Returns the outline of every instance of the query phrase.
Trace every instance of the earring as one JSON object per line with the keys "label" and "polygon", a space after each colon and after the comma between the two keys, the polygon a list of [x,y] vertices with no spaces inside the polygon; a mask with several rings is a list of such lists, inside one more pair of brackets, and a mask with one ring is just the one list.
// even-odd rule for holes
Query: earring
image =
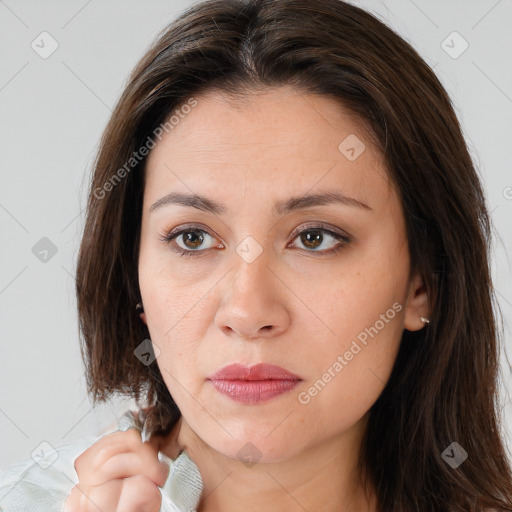
{"label": "earring", "polygon": [[136,312],[139,314],[143,312],[144,310],[142,302],[138,302],[140,303],[137,303],[136,308]]}
{"label": "earring", "polygon": [[420,317],[420,320],[425,324],[429,324],[430,322],[430,320],[426,318],[422,317]]}

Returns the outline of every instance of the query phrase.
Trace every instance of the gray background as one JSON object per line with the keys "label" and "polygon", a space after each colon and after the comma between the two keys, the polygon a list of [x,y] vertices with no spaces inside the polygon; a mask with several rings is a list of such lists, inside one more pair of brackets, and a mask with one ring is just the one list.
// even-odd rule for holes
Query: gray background
{"label": "gray background", "polygon": [[[43,440],[56,447],[79,438],[102,434],[132,402],[123,398],[93,410],[86,393],[84,372],[79,350],[74,283],[74,270],[82,225],[86,185],[99,138],[130,71],[158,32],[191,2],[187,1],[30,1],[0,0],[0,43],[2,50],[0,72],[0,153],[1,157],[0,218],[2,261],[0,268],[0,306],[2,338],[0,346],[0,430],[3,439],[0,451],[0,469],[29,456]],[[512,131],[511,0],[446,1],[396,0],[357,2],[380,17],[409,41],[435,70],[451,96],[473,156],[483,180],[496,229],[492,267],[504,321],[505,347],[510,353],[512,308],[511,270],[507,254],[512,246],[510,223],[512,212],[512,176],[509,170],[510,138]],[[511,382],[507,359],[502,355],[501,405],[505,412],[504,434],[509,445],[512,439]],[[58,252],[49,252],[44,263],[32,251],[44,236],[50,240]],[[45,60],[31,47],[32,41],[42,51],[51,48],[48,37],[42,44],[40,34],[46,30],[58,44],[58,49]]]}

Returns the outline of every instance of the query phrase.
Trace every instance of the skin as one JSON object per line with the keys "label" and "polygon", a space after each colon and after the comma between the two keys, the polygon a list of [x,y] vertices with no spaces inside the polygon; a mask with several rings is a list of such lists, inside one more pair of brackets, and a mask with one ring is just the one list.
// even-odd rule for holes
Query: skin
{"label": "skin", "polygon": [[[158,448],[173,459],[183,447],[197,464],[205,484],[199,511],[322,511],[376,510],[374,488],[366,500],[356,465],[369,410],[380,395],[390,375],[404,329],[415,331],[424,327],[420,317],[428,317],[427,296],[420,276],[410,276],[410,262],[403,215],[398,195],[388,179],[383,160],[356,119],[336,101],[327,97],[300,93],[289,87],[279,87],[246,97],[242,103],[213,90],[197,98],[198,104],[151,150],[146,167],[138,279],[145,312],[141,315],[159,352],[157,362],[164,379],[183,416],[168,438],[157,441]],[[206,379],[215,371],[234,361],[249,365],[262,362],[277,364],[304,379],[292,391],[257,405],[240,404],[219,393]],[[402,308],[306,405],[298,400],[349,348],[358,335],[372,325],[397,302]],[[277,216],[271,211],[275,201],[333,189],[366,204],[370,209],[339,204],[315,206]],[[173,203],[149,212],[151,205],[170,192],[196,193],[226,204],[229,213],[216,215]],[[340,243],[324,231],[323,240],[309,245],[300,233],[319,223],[350,234],[351,241],[335,253],[324,253]],[[192,223],[205,230],[203,243],[180,236],[168,244],[158,239],[174,228]],[[352,162],[337,148],[349,134],[355,134],[367,148]],[[249,264],[235,250],[250,235],[263,251]],[[249,442],[260,451],[250,468],[237,453]],[[176,245],[203,253],[187,258],[172,250]]]}

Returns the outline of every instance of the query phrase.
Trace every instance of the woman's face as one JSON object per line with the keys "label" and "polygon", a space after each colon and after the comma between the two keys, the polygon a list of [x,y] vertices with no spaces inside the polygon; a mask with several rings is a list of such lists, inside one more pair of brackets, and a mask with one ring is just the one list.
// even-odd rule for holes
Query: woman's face
{"label": "woman's face", "polygon": [[[162,375],[187,424],[207,445],[230,457],[266,462],[283,460],[325,442],[360,433],[367,413],[383,389],[393,367],[404,327],[413,331],[422,327],[420,316],[427,316],[425,295],[419,278],[409,279],[410,264],[404,221],[398,196],[389,183],[381,157],[356,121],[335,101],[322,96],[299,94],[287,86],[248,97],[242,104],[213,92],[197,97],[197,104],[157,143],[147,159],[139,265],[139,282],[147,323]],[[260,381],[244,382],[231,373],[216,381],[209,379],[219,370],[234,363],[247,366],[265,363],[279,366],[294,376],[253,374]],[[339,201],[290,200],[320,194],[337,194]],[[169,194],[183,194],[188,200],[160,201]],[[168,233],[184,230],[168,242],[162,240]]]}

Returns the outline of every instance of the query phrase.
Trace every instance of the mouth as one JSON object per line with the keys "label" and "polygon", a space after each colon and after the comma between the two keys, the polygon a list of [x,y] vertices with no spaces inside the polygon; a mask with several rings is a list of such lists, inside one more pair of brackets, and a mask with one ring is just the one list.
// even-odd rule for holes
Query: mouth
{"label": "mouth", "polygon": [[217,391],[235,401],[246,404],[256,404],[270,400],[292,390],[299,382],[304,379],[276,365],[261,363],[250,367],[240,364],[232,364],[224,367],[206,379],[214,386]]}

